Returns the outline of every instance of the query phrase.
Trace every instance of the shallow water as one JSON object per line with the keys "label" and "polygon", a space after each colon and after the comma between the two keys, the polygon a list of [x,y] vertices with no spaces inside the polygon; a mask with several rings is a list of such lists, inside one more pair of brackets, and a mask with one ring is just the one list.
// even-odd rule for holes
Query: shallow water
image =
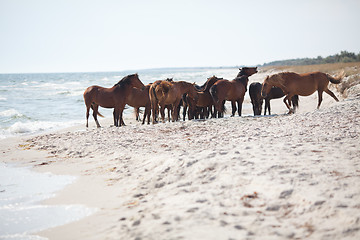
{"label": "shallow water", "polygon": [[91,209],[81,205],[59,205],[55,206],[41,205],[41,201],[53,197],[57,191],[61,190],[67,185],[73,183],[77,177],[69,176],[61,176],[48,173],[40,173],[32,171],[28,168],[23,167],[19,168],[12,165],[8,165],[4,163],[0,163],[0,239],[44,239],[37,236],[32,236],[31,234],[45,229],[65,224],[82,218],[90,215],[95,212],[95,209]]}

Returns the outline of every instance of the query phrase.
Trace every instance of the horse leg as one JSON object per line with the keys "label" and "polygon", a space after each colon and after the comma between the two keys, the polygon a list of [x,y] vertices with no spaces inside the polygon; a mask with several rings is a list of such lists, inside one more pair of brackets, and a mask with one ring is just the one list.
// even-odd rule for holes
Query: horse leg
{"label": "horse leg", "polygon": [[160,111],[162,122],[165,123],[165,107],[164,106],[160,106]]}
{"label": "horse leg", "polygon": [[87,106],[85,107],[87,108],[86,115],[86,127],[88,127],[88,121],[89,115],[90,105],[89,107]]}
{"label": "horse leg", "polygon": [[152,119],[152,121],[153,124],[157,123],[158,107],[159,109],[158,104],[158,103],[151,102]]}
{"label": "horse leg", "polygon": [[117,110],[116,112],[115,107],[113,113],[114,126],[117,127]]}
{"label": "horse leg", "polygon": [[145,108],[143,118],[142,124],[146,123],[145,122],[145,120],[148,114],[148,108],[146,105]]}
{"label": "horse leg", "polygon": [[172,110],[173,108],[173,117],[172,121],[174,122],[180,120],[178,119],[179,117],[179,112],[180,110],[179,105],[180,101],[176,101],[173,105]]}
{"label": "horse leg", "polygon": [[328,89],[323,90],[332,97],[338,102],[339,100],[338,99],[333,92]]}
{"label": "horse leg", "polygon": [[288,103],[288,99],[292,98],[291,97],[289,98],[290,95],[288,93],[288,96],[287,94],[283,100],[284,104],[285,104],[289,111],[288,114],[294,113],[293,112],[291,108]]}
{"label": "horse leg", "polygon": [[139,108],[135,108],[135,110],[136,112],[135,111],[136,117],[136,121],[141,121],[140,114],[140,108],[138,107]]}
{"label": "horse leg", "polygon": [[266,111],[268,110],[268,114],[271,115],[270,110],[270,100],[269,99],[265,99],[265,102],[264,115],[266,115]]}
{"label": "horse leg", "polygon": [[123,111],[125,107],[125,103],[124,105],[120,107],[118,116],[119,118],[119,122],[118,122],[119,124],[117,125],[121,126],[125,126],[125,124],[123,120]]}
{"label": "horse leg", "polygon": [[238,105],[238,113],[240,117],[242,113],[242,104],[244,99],[242,98],[241,98],[237,101]]}
{"label": "horse leg", "polygon": [[170,113],[172,116],[173,112],[171,110],[171,108],[167,107],[168,119],[169,123],[171,120]]}
{"label": "horse leg", "polygon": [[99,128],[101,127],[97,119],[98,107],[98,105],[97,104],[93,104],[93,117],[96,123],[98,129]]}
{"label": "horse leg", "polygon": [[185,121],[186,115],[187,110],[188,112],[188,108],[187,104],[184,104],[183,109],[183,121]]}
{"label": "horse leg", "polygon": [[232,109],[232,113],[231,117],[233,117],[234,116],[237,109],[236,106],[236,102],[235,101],[231,101]]}
{"label": "horse leg", "polygon": [[317,108],[318,110],[320,106],[322,101],[322,95],[323,91],[318,90],[318,104]]}

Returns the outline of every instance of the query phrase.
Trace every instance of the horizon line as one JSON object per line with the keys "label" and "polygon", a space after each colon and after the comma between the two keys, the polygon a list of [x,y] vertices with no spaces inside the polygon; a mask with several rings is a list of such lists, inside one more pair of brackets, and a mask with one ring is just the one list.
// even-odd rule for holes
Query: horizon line
{"label": "horizon line", "polygon": [[[226,69],[233,68],[237,68],[246,66],[248,65],[235,65],[231,66],[213,66],[193,67],[162,67],[148,68],[136,69],[116,70],[111,70],[105,71],[101,70],[97,71],[59,71],[39,72],[0,72],[0,75],[5,75],[10,74],[8,75],[15,74],[50,74],[71,73],[101,73],[122,72],[126,72],[149,71],[153,70],[180,69],[213,69],[222,68]],[[257,64],[259,65],[255,65],[255,67],[261,66],[261,64]]]}

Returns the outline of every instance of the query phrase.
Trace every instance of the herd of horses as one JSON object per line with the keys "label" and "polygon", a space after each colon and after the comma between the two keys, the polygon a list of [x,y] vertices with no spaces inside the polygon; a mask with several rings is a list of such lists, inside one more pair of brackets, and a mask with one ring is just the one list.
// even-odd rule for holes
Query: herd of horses
{"label": "herd of horses", "polygon": [[[174,121],[179,120],[180,107],[183,106],[183,121],[188,113],[188,119],[216,117],[223,117],[225,110],[225,101],[231,101],[232,112],[231,116],[235,116],[236,110],[241,117],[242,105],[250,76],[258,72],[256,67],[243,67],[233,80],[228,80],[214,76],[207,79],[207,81],[201,86],[183,81],[174,81],[171,79],[159,80],[145,86],[140,80],[138,74],[133,74],[126,76],[112,87],[108,88],[97,86],[88,87],[83,94],[86,107],[86,127],[88,127],[88,120],[91,107],[93,111],[93,116],[97,126],[100,127],[97,116],[102,116],[98,110],[99,106],[106,108],[114,108],[113,112],[114,126],[120,126],[125,125],[123,119],[123,111],[126,104],[135,108],[137,115],[137,119],[139,119],[139,107],[145,107],[144,116],[142,122],[144,125],[146,117],[148,125],[150,122],[150,117],[152,112],[152,123],[157,124],[160,112],[162,122],[165,122],[165,109],[168,109],[168,119]],[[249,93],[253,107],[254,115],[261,115],[263,101],[265,101],[264,116],[267,110],[270,115],[270,100],[285,96],[283,100],[290,113],[293,113],[298,106],[299,96],[309,96],[318,90],[318,109],[322,101],[322,94],[324,91],[337,101],[337,97],[328,88],[329,81],[335,84],[341,83],[342,75],[335,77],[325,73],[320,72],[316,72],[301,74],[290,72],[284,72],[265,77],[266,78],[262,84],[258,82],[250,84],[249,89]]]}

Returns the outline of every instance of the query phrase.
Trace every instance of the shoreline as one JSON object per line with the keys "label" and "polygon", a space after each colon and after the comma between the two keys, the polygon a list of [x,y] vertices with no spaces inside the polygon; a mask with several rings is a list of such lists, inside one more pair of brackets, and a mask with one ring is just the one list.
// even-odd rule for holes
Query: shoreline
{"label": "shoreline", "polygon": [[[281,99],[271,100],[272,115],[253,117],[251,108],[243,108],[243,117],[227,117],[220,119],[196,120],[144,125],[136,121],[131,113],[125,117],[126,127],[112,127],[112,118],[99,119],[102,128],[97,129],[93,118],[89,117],[89,128],[85,129],[85,116],[83,124],[45,133],[1,139],[2,162],[13,163],[29,167],[38,172],[50,172],[54,174],[76,176],[77,180],[41,203],[45,205],[82,205],[99,210],[92,215],[74,222],[39,232],[34,234],[49,239],[262,239],[358,239],[360,235],[360,153],[358,146],[360,139],[360,89],[358,85],[348,92],[349,97],[345,99],[337,92],[340,102],[336,102],[325,93],[321,107],[317,110],[317,93],[307,97],[300,97],[300,107],[295,114],[287,115],[287,110]],[[249,83],[264,80],[264,74],[273,74],[273,70],[254,75]],[[243,104],[251,104],[247,95]]]}

